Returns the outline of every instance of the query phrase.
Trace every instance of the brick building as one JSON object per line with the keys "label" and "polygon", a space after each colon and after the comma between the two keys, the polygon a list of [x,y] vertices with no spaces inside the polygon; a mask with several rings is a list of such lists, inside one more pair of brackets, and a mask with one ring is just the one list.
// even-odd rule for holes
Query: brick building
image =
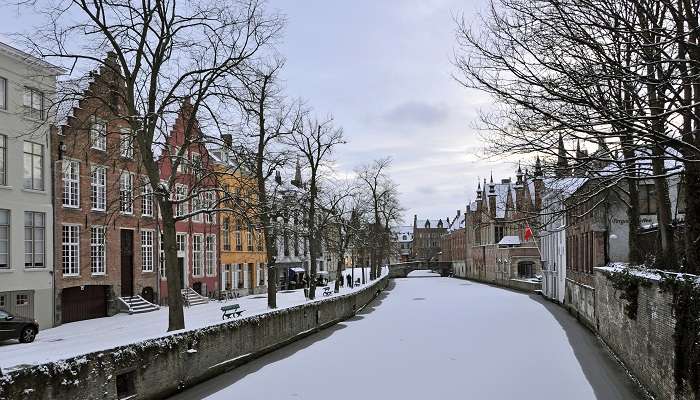
{"label": "brick building", "polygon": [[427,219],[423,221],[419,221],[416,214],[414,215],[413,230],[413,241],[411,257],[414,260],[418,260],[437,261],[441,251],[440,242],[442,237],[447,231],[446,225],[441,219],[435,220]]}
{"label": "brick building", "polygon": [[[489,183],[483,182],[483,191],[480,181],[477,191],[476,201],[467,208],[466,221],[467,232],[465,238],[469,259],[466,264],[466,277],[474,279],[511,287],[524,288],[533,288],[538,285],[532,279],[541,273],[540,256],[536,241],[536,223],[538,212],[541,208],[544,183],[539,158],[532,178],[519,167],[516,174],[516,182],[512,182],[510,178],[502,179],[500,183],[494,183],[492,176]],[[525,232],[529,225],[534,237],[526,241]]]}
{"label": "brick building", "polygon": [[[167,181],[174,174],[173,198],[180,201],[174,208],[174,216],[183,218],[176,222],[176,245],[179,275],[182,288],[190,288],[203,296],[213,296],[219,289],[219,247],[217,243],[219,232],[219,223],[217,213],[204,211],[217,205],[218,197],[216,190],[218,183],[214,171],[216,160],[211,157],[206,145],[206,140],[192,111],[192,105],[185,99],[169,135],[165,141],[165,147],[159,163],[161,181]],[[165,270],[168,266],[161,265],[160,302],[165,304],[169,295]],[[189,136],[186,127],[192,122]],[[173,167],[179,158],[179,163],[175,171]]]}
{"label": "brick building", "polygon": [[391,228],[392,236],[392,240],[394,248],[390,261],[391,264],[410,261],[413,245],[413,234],[414,236],[413,226],[395,226]]}
{"label": "brick building", "polygon": [[440,261],[452,262],[453,273],[457,276],[463,276],[466,272],[466,216],[461,213],[461,210],[457,210],[455,217],[451,220],[447,217],[447,232],[441,237],[441,248]]}
{"label": "brick building", "polygon": [[116,101],[106,104],[103,99],[116,99],[112,91],[125,89],[123,83],[119,78],[117,65],[111,53],[106,61],[110,68],[103,66],[93,74],[93,79],[63,126],[53,132],[51,155],[55,161],[54,172],[55,266],[56,322],[61,323],[113,315],[129,305],[124,300],[138,294],[151,303],[157,299],[158,232],[157,213],[152,193],[145,177],[137,149],[127,123],[114,115],[124,115],[123,106]]}

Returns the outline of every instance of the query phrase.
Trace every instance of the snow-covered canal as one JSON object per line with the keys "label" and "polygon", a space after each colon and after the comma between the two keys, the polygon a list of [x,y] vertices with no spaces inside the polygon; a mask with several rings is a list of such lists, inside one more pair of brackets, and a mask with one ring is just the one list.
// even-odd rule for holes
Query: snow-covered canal
{"label": "snow-covered canal", "polygon": [[608,400],[641,398],[624,372],[601,347],[594,336],[582,327],[562,309],[535,296],[451,278],[429,277],[410,277],[396,280],[370,307],[356,317],[283,348],[180,394],[176,399],[292,399],[315,400],[362,399],[539,399],[603,399]]}

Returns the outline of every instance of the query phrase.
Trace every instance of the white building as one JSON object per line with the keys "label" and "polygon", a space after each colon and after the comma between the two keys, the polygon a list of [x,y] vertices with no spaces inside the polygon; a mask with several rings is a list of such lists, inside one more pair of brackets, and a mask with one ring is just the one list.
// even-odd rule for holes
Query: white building
{"label": "white building", "polygon": [[60,69],[0,42],[0,308],[19,315],[37,319],[42,329],[53,326],[53,216],[52,211],[50,141],[49,127],[52,122],[48,111],[56,86],[56,76],[61,73]]}

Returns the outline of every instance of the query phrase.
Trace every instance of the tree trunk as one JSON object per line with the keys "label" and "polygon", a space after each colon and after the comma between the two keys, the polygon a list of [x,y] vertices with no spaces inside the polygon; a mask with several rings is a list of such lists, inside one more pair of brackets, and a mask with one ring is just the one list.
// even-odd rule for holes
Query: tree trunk
{"label": "tree trunk", "polygon": [[163,228],[162,232],[163,238],[165,260],[165,264],[168,292],[168,306],[169,318],[168,331],[180,330],[185,328],[184,314],[183,309],[183,298],[181,293],[180,274],[181,273],[178,267],[175,223],[172,208],[170,201],[164,200],[160,200],[159,202]]}

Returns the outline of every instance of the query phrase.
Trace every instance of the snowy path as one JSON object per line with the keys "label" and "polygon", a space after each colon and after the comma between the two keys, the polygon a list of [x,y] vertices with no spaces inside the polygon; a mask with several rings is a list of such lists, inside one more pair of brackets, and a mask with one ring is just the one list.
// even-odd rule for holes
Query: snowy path
{"label": "snowy path", "polygon": [[[34,343],[20,345],[17,340],[0,341],[0,370],[6,372],[29,365],[34,365],[69,358],[75,356],[116,347],[140,341],[177,333],[182,331],[166,333],[168,325],[168,308],[163,306],[160,310],[148,313],[130,315],[122,313],[113,316],[70,323],[40,331]],[[235,303],[231,300],[227,302],[214,301],[185,309],[186,331],[222,323],[221,306]],[[264,313],[268,311],[266,294],[242,297],[235,301],[245,310],[244,317]],[[277,299],[277,308],[286,308],[307,302],[302,289],[278,292]],[[340,295],[366,287],[362,285],[351,289],[345,287],[341,288]],[[361,275],[361,269],[356,267],[354,276],[358,279]],[[322,287],[317,287],[317,298],[322,299]],[[343,274],[350,275],[353,271],[347,268]]]}
{"label": "snowy path", "polygon": [[397,278],[371,308],[352,319],[290,345],[182,393],[173,399],[299,399],[303,400],[382,399],[464,399],[468,400],[529,399],[547,400],[638,399],[635,388],[623,371],[600,346],[594,336],[582,327],[561,308],[537,297],[452,278]]}

